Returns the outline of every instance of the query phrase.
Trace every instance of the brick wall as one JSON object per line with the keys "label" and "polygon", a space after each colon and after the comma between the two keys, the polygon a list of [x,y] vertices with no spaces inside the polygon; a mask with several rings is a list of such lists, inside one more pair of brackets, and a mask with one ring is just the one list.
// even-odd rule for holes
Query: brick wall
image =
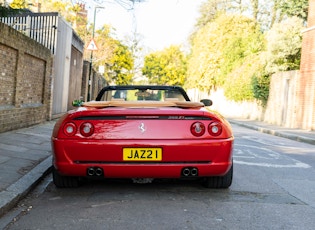
{"label": "brick wall", "polygon": [[315,130],[315,14],[311,12],[315,12],[315,0],[309,0],[309,7],[308,24],[307,29],[302,32],[303,36],[302,49],[301,63],[300,68],[300,79],[299,79],[297,92],[298,98],[298,102],[299,106],[297,112],[297,117],[298,127],[306,129],[311,129]]}
{"label": "brick wall", "polygon": [[52,66],[52,56],[50,50],[41,45],[17,31],[9,27],[4,24],[0,23],[0,111],[0,132],[26,127],[46,121],[51,119],[51,88]]}
{"label": "brick wall", "polygon": [[16,72],[17,58],[18,52],[17,50],[10,47],[4,45],[0,43],[0,71],[1,69],[0,78],[0,106],[12,106],[14,103],[15,95],[14,91],[16,83],[15,72]]}

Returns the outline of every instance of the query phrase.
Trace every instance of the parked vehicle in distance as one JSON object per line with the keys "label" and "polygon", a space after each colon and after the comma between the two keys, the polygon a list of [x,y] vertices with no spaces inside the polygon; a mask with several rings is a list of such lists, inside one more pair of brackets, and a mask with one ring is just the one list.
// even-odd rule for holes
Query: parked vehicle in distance
{"label": "parked vehicle in distance", "polygon": [[85,102],[75,110],[71,110],[56,122],[52,135],[53,169],[53,182],[58,187],[77,187],[83,177],[94,178],[130,178],[135,180],[160,178],[199,179],[206,188],[227,188],[231,185],[233,176],[233,160],[232,155],[234,139],[230,124],[220,115],[210,110],[205,104],[212,105],[211,100],[203,100],[203,102],[191,102],[183,88],[175,86],[135,85],[128,86],[107,86],[100,91],[95,101]]}

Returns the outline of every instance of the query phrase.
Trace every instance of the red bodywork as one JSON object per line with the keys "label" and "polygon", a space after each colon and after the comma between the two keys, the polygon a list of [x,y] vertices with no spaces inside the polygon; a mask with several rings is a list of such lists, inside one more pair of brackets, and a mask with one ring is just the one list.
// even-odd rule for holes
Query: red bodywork
{"label": "red bodywork", "polygon": [[[88,167],[98,167],[102,169],[104,178],[181,178],[183,167],[194,167],[198,169],[198,177],[221,176],[226,174],[232,165],[232,151],[234,138],[229,123],[219,115],[204,108],[180,108],[174,107],[140,108],[112,107],[102,108],[89,108],[81,107],[77,110],[68,112],[55,125],[52,136],[53,162],[54,168],[63,176],[87,176]],[[162,161],[123,161],[123,151],[124,147],[151,148],[162,148]],[[218,136],[211,136],[207,130],[202,136],[196,137],[191,132],[191,125],[198,120],[207,128],[210,123],[215,121],[220,123],[222,127],[222,133]],[[94,133],[88,137],[81,136],[80,127],[85,121],[94,125]],[[64,126],[69,122],[73,124],[75,134],[71,136],[65,135]]]}

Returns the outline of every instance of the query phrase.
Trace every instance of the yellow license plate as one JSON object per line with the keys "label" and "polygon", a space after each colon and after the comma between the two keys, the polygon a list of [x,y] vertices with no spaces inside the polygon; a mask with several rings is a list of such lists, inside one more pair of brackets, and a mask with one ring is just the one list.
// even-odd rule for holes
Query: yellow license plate
{"label": "yellow license plate", "polygon": [[126,161],[161,161],[162,159],[162,149],[160,148],[123,148],[123,160]]}

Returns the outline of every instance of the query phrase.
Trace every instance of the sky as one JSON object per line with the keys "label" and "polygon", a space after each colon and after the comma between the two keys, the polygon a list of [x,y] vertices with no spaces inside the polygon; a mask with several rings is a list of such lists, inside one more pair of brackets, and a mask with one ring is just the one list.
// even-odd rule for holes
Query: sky
{"label": "sky", "polygon": [[[136,1],[134,8],[134,12],[123,7],[113,0],[107,0],[100,6],[105,6],[104,10],[97,8],[95,21],[96,29],[105,24],[109,24],[116,29],[115,33],[118,39],[123,40],[127,35],[131,36],[135,30],[142,38],[142,44],[150,50],[161,50],[170,46],[171,45],[178,45],[186,43],[190,34],[191,33],[199,15],[199,9],[202,2],[206,0],[152,0]],[[94,6],[89,6],[89,19],[93,22],[94,16]]]}

